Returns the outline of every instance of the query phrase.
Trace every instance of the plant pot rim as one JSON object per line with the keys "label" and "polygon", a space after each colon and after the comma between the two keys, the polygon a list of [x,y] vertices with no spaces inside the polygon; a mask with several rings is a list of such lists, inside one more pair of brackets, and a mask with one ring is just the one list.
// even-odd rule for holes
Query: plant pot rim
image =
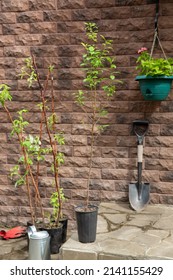
{"label": "plant pot rim", "polygon": [[84,205],[79,205],[75,207],[75,212],[85,213],[89,213],[94,212],[98,210],[98,206],[96,205],[88,205],[88,208],[93,208],[92,212],[91,210],[84,211],[80,211],[80,209],[87,207]]}
{"label": "plant pot rim", "polygon": [[151,76],[143,75],[140,75],[136,76],[135,80],[139,81],[137,80],[151,79],[173,79],[173,75],[169,76],[162,75],[158,76]]}

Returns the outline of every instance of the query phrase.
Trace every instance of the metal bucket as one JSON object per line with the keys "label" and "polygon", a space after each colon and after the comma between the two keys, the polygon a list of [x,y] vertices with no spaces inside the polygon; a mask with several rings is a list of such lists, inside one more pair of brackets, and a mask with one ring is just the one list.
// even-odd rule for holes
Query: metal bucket
{"label": "metal bucket", "polygon": [[50,237],[47,231],[38,231],[40,232],[34,231],[29,237],[29,260],[50,260]]}

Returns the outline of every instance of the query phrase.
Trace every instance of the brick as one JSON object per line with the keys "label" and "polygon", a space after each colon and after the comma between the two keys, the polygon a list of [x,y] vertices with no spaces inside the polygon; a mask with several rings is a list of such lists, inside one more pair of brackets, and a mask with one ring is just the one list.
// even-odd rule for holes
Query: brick
{"label": "brick", "polygon": [[73,33],[83,33],[84,29],[84,23],[82,22],[75,22],[77,21],[71,22],[72,21],[63,22],[59,21],[58,23],[57,21],[57,32],[60,33],[66,33],[64,32],[71,33],[73,30]]}
{"label": "brick", "polygon": [[106,168],[115,168],[115,159],[111,158],[105,159],[107,158],[94,157],[92,161],[92,167],[95,168],[101,168],[99,169]]}
{"label": "brick", "polygon": [[30,48],[26,46],[27,47],[19,46],[15,46],[11,47],[4,47],[4,55],[7,57],[25,57],[30,56]]}
{"label": "brick", "polygon": [[16,14],[13,12],[3,12],[5,13],[1,13],[0,24],[9,24],[16,23]]}
{"label": "brick", "polygon": [[57,29],[56,31],[56,23],[52,22],[35,22],[37,23],[32,23],[30,24],[31,32],[32,33],[40,34],[41,33],[56,33]]}
{"label": "brick", "polygon": [[115,5],[115,1],[113,0],[109,0],[105,2],[104,0],[88,0],[86,3],[86,7],[91,8],[100,8],[109,7],[113,7]]}
{"label": "brick", "polygon": [[113,30],[122,31],[120,30],[127,31],[125,30],[133,31],[137,31],[142,30],[151,29],[151,25],[152,27],[154,23],[154,18],[134,18],[132,19],[127,16],[126,20],[122,19],[116,19],[113,21],[109,19],[105,19],[105,20],[101,22],[100,27],[100,32],[105,32],[105,30],[110,31],[115,31]]}
{"label": "brick", "polygon": [[161,135],[166,136],[172,136],[173,134],[173,125],[171,124],[163,124],[165,125],[161,125]]}
{"label": "brick", "polygon": [[55,22],[60,21],[66,21],[71,20],[71,11],[69,10],[47,10],[49,11],[44,11],[43,14],[44,21],[51,21]]}
{"label": "brick", "polygon": [[[135,5],[133,6],[138,5],[143,5],[147,3],[145,2],[149,2],[149,1],[143,0],[121,0],[121,1],[119,0],[115,0],[115,6],[123,6],[127,5],[131,6]],[[150,1],[151,3],[154,1],[152,0]]]}
{"label": "brick", "polygon": [[160,171],[160,180],[164,182],[172,182],[173,180],[173,172],[171,171]]}
{"label": "brick", "polygon": [[116,168],[119,169],[128,169],[128,170],[137,168],[137,163],[135,159],[133,158],[127,158],[129,159],[124,158],[122,159],[116,159],[115,164],[116,164]]}
{"label": "brick", "polygon": [[5,73],[4,69],[0,69],[0,79],[3,79],[1,80],[5,79]]}
{"label": "brick", "polygon": [[172,183],[168,182],[154,182],[152,183],[151,192],[161,194],[173,194],[173,192]]}
{"label": "brick", "polygon": [[[88,156],[90,152],[90,147],[88,146],[84,147],[86,146],[75,146],[74,149],[74,156],[87,157],[88,157]],[[100,157],[101,155],[101,149],[97,148],[99,147],[94,147],[93,150],[93,156]]]}
{"label": "brick", "polygon": [[171,3],[162,3],[161,8],[161,12],[162,16],[171,16],[173,11],[173,7]]}
{"label": "brick", "polygon": [[153,137],[146,137],[146,144],[147,146],[160,147],[160,146],[165,147],[171,147],[169,148],[173,147],[173,137],[167,136],[157,136]]}
{"label": "brick", "polygon": [[65,9],[75,9],[84,8],[85,6],[85,1],[83,0],[72,0],[74,1],[66,0],[57,0],[57,4],[58,8]]}
{"label": "brick", "polygon": [[129,172],[128,170],[120,169],[119,170],[113,169],[102,169],[102,177],[103,179],[114,180],[119,180],[123,179],[121,180],[127,179],[127,181],[130,177]]}
{"label": "brick", "polygon": [[[8,189],[7,191],[8,187],[6,185],[10,184],[9,183],[9,179],[8,176],[4,175],[1,175],[0,180],[0,193],[8,193]],[[11,186],[9,187],[10,188],[11,188]]]}
{"label": "brick", "polygon": [[117,192],[121,191],[126,192],[128,192],[129,188],[129,180],[128,182],[124,180],[118,181],[120,180],[117,180],[113,183],[115,183],[115,191]]}
{"label": "brick", "polygon": [[106,128],[103,133],[105,135],[121,135],[126,136],[124,135],[129,135],[129,129],[130,129],[129,125],[123,124],[124,125],[118,124],[114,125],[111,125]]}
{"label": "brick", "polygon": [[147,17],[155,17],[155,3],[148,5],[136,5],[132,7],[130,7],[130,17],[134,18],[138,17],[136,18]]}
{"label": "brick", "polygon": [[2,0],[2,11],[9,11],[13,12],[14,11],[18,12],[21,11],[25,11],[29,9],[29,5],[28,0],[21,0],[23,1],[17,0],[16,1],[10,0]]}
{"label": "brick", "polygon": [[153,159],[152,161],[150,160],[145,160],[145,168],[151,170],[155,170],[168,171],[173,169],[173,161],[171,160],[165,159],[161,160],[163,159]]}
{"label": "brick", "polygon": [[77,190],[73,190],[72,193],[72,199],[79,200],[84,200],[86,197],[86,193],[87,195],[86,191],[82,190],[76,191]]}
{"label": "brick", "polygon": [[91,131],[91,125],[87,124],[81,125],[83,124],[74,124],[72,127],[72,134],[83,134],[90,135]]}
{"label": "brick", "polygon": [[[163,29],[166,28],[172,28],[172,24],[171,23],[173,19],[173,17],[171,16],[162,16],[164,17],[160,17],[159,22],[159,28]],[[165,23],[166,21],[166,25],[165,27]]]}
{"label": "brick", "polygon": [[79,167],[84,167],[88,166],[88,158],[80,157],[70,157],[66,158],[64,166]]}
{"label": "brick", "polygon": [[43,34],[42,37],[42,41],[43,45],[66,45],[70,44],[70,38],[68,34],[63,34],[64,33],[60,34]]}
{"label": "brick", "polygon": [[89,20],[91,21],[98,20],[101,18],[101,14],[100,10],[96,9],[78,9],[73,11],[72,12],[72,20],[80,21]]}
{"label": "brick", "polygon": [[115,185],[113,181],[111,180],[94,179],[91,179],[90,182],[90,190],[101,190],[114,191],[115,189]]}
{"label": "brick", "polygon": [[159,158],[164,159],[164,158],[171,159],[173,158],[173,148],[160,147],[160,151]]}
{"label": "brick", "polygon": [[84,71],[80,69],[75,69],[75,72],[74,69],[59,69],[57,78],[61,80],[63,79],[70,80],[80,79],[84,79],[85,77]]}
{"label": "brick", "polygon": [[77,123],[81,123],[81,121],[84,123],[86,123],[88,119],[88,117],[85,113],[81,114],[77,113],[63,113],[65,114],[61,114],[61,122],[64,123],[70,123],[74,124]]}
{"label": "brick", "polygon": [[109,8],[103,8],[101,11],[101,18],[104,19],[111,19],[124,18],[128,18],[130,14],[130,7],[126,6],[127,7],[123,7],[123,9],[120,7],[112,7],[111,9]]}
{"label": "brick", "polygon": [[42,43],[42,35],[40,34],[19,34],[21,35],[17,35],[15,38],[16,42],[16,45],[22,45],[20,46],[24,45],[28,46],[29,45],[33,46],[37,45],[41,45]]}
{"label": "brick", "polygon": [[[95,142],[94,142],[96,146],[101,146],[114,147],[116,144],[116,138],[113,136],[104,136],[98,135],[100,136],[95,138]],[[91,142],[91,137],[88,137],[88,143],[90,146]]]}
{"label": "brick", "polygon": [[164,29],[159,31],[159,36],[160,40],[165,41],[165,40],[172,41],[173,40],[172,31],[171,29]]}
{"label": "brick", "polygon": [[30,27],[28,23],[19,23],[21,24],[15,23],[17,24],[3,24],[2,29],[3,27],[3,34],[6,35],[11,35],[24,34],[29,33],[30,29]]}
{"label": "brick", "polygon": [[85,189],[86,187],[87,189],[87,179],[79,178],[60,178],[61,186],[65,189],[80,189],[81,187]]}
{"label": "brick", "polygon": [[87,145],[87,137],[82,135],[65,135],[65,141],[67,145],[76,146],[81,146],[85,145],[83,146]]}
{"label": "brick", "polygon": [[5,155],[3,156],[1,156],[0,160],[0,164],[7,164],[7,156]]}
{"label": "brick", "polygon": [[68,57],[79,56],[81,52],[83,49],[83,47],[81,46],[61,46],[57,49],[59,49],[59,56]]}
{"label": "brick", "polygon": [[13,58],[0,58],[0,68],[6,69],[7,67],[7,69],[10,68],[14,68],[15,64],[15,59]]}
{"label": "brick", "polygon": [[107,158],[111,157],[120,158],[128,157],[128,149],[126,148],[121,148],[123,147],[117,148],[110,147],[112,148],[103,147],[105,148],[102,148],[102,153],[103,157],[109,157]]}
{"label": "brick", "polygon": [[44,1],[40,0],[28,0],[29,2],[29,10],[52,10],[56,9],[56,1],[54,0],[48,0]]}
{"label": "brick", "polygon": [[42,46],[32,46],[31,49],[31,53],[37,57],[51,56],[49,57],[54,56],[54,57],[58,56],[58,51],[57,47],[53,45],[49,46],[49,48],[46,46],[40,45]]}
{"label": "brick", "polygon": [[17,22],[20,23],[27,23],[36,22],[43,21],[43,12],[27,11],[28,12],[23,12],[17,15]]}
{"label": "brick", "polygon": [[[85,167],[77,168],[78,167],[74,168],[74,176],[77,178],[83,178],[87,179],[89,174],[89,168]],[[91,178],[96,179],[100,179],[101,177],[101,170],[97,168],[92,168],[91,173]]]}
{"label": "brick", "polygon": [[103,191],[105,192],[101,192],[101,197],[99,198],[103,201],[114,202],[112,201],[128,202],[128,193],[122,192],[109,192]]}

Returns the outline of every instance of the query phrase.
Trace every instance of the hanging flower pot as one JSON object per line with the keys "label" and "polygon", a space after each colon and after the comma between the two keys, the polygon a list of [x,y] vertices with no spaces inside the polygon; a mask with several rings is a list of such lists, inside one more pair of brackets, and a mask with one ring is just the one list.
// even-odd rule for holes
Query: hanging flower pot
{"label": "hanging flower pot", "polygon": [[152,76],[140,75],[142,76],[138,76],[134,79],[137,81],[139,81],[139,84],[140,90],[145,100],[156,101],[161,101],[166,99],[171,89],[172,82],[173,78],[173,76]]}
{"label": "hanging flower pot", "polygon": [[[137,67],[136,67],[140,72],[139,76],[138,76],[134,79],[139,82],[140,89],[143,96],[145,100],[151,100],[161,101],[166,99],[171,89],[171,87],[173,76],[173,59],[171,58],[167,58],[160,41],[157,30],[156,29],[154,36],[153,44],[152,47],[150,55],[147,50],[147,48],[143,47],[142,48],[138,50]],[[163,58],[153,57],[153,52],[156,41],[156,38],[158,42],[162,51],[164,57]]]}

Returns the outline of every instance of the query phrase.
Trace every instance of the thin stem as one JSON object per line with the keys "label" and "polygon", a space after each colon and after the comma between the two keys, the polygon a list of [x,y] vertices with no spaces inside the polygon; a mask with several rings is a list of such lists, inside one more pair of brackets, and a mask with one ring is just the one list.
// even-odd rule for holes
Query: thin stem
{"label": "thin stem", "polygon": [[57,153],[57,148],[56,141],[53,140],[51,134],[48,122],[46,107],[45,94],[48,85],[48,81],[50,76],[50,71],[48,71],[48,73],[45,85],[43,91],[42,88],[40,80],[38,73],[37,66],[35,62],[35,60],[33,57],[33,64],[37,77],[38,84],[40,85],[40,91],[42,102],[42,109],[44,117],[46,129],[49,139],[49,141],[51,148],[53,159],[54,173],[55,187],[58,194],[58,198],[59,208],[58,216],[56,221],[55,224],[58,225],[60,217],[60,215],[62,207],[62,203],[60,197],[60,189],[58,179],[58,165],[56,157]]}
{"label": "thin stem", "polygon": [[91,141],[89,157],[89,171],[87,184],[87,188],[86,203],[86,208],[88,208],[89,204],[89,197],[90,185],[90,181],[92,168],[93,152],[95,136],[94,134],[95,132],[94,133],[96,122],[96,108],[97,94],[96,87],[94,90],[94,99],[92,103],[93,112],[92,115],[92,119],[91,136]]}

